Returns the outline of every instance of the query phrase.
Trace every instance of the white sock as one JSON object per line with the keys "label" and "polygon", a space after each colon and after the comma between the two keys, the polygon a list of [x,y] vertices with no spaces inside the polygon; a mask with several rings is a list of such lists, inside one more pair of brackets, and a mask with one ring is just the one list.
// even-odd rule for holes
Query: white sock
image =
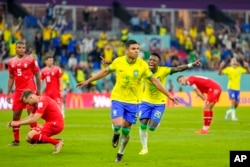
{"label": "white sock", "polygon": [[124,136],[126,135],[121,135],[120,142],[120,147],[118,153],[120,154],[124,154],[126,146],[129,140],[129,135]]}
{"label": "white sock", "polygon": [[209,130],[210,126],[203,126],[204,131],[205,130]]}
{"label": "white sock", "polygon": [[234,109],[228,109],[226,112],[225,118],[228,118],[229,115],[232,114],[232,110]]}
{"label": "white sock", "polygon": [[236,113],[235,109],[232,109],[231,116],[232,119],[236,119]]}
{"label": "white sock", "polygon": [[142,146],[143,149],[147,149],[148,148],[147,145],[148,137],[147,130],[144,130],[140,129],[139,131],[140,139]]}

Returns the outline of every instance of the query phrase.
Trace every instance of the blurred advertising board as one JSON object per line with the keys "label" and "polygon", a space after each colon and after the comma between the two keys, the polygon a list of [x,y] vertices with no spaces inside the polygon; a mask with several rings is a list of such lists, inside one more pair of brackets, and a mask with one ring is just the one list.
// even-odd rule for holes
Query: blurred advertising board
{"label": "blurred advertising board", "polygon": [[[108,108],[111,106],[110,97],[110,93],[68,93],[66,99],[66,108],[70,109],[89,108]],[[167,107],[202,107],[203,105],[203,101],[193,92],[177,92],[179,93],[175,93],[175,96],[179,97],[180,101],[179,105],[175,106],[171,101],[167,100],[167,104],[166,102]],[[228,98],[228,93],[223,91],[220,97],[220,101],[216,104],[216,107],[228,107],[230,106],[230,102]],[[241,92],[240,97],[240,106],[250,106],[250,92]],[[7,103],[5,94],[0,94],[0,110],[7,110],[11,109],[12,105]]]}

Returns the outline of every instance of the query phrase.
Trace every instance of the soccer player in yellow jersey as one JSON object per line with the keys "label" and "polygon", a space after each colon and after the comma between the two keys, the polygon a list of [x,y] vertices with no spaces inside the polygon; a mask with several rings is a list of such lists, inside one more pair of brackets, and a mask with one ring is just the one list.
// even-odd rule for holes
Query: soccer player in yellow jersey
{"label": "soccer player in yellow jersey", "polygon": [[[142,79],[146,78],[158,89],[176,104],[178,104],[177,98],[173,96],[161,85],[160,81],[155,78],[149,68],[146,62],[142,59],[138,57],[140,50],[139,44],[133,40],[128,40],[125,45],[125,50],[126,56],[119,57],[114,60],[109,66],[109,67],[100,71],[95,75],[83,82],[77,84],[77,87],[80,87],[88,85],[91,82],[102,78],[108,75],[109,73],[114,72],[116,73],[116,82],[111,94],[111,105],[112,103],[111,112],[112,122],[113,126],[114,134],[112,141],[113,147],[117,147],[119,139],[121,140],[120,147],[116,157],[116,163],[121,161],[127,144],[129,140],[129,134],[131,130],[131,125],[136,123],[136,116],[139,111],[139,104],[141,103],[142,85]],[[120,138],[120,128],[122,132],[122,134]]]}
{"label": "soccer player in yellow jersey", "polygon": [[[155,131],[159,124],[163,114],[164,114],[166,101],[166,96],[156,89],[154,85],[148,81],[146,79],[142,100],[140,107],[139,117],[140,121],[140,129],[139,133],[142,146],[142,150],[138,153],[141,155],[147,154],[148,152],[148,145],[147,147],[148,139],[147,128],[151,131]],[[185,65],[183,65],[176,67],[169,67],[159,66],[161,61],[161,56],[156,53],[152,53],[149,59],[148,63],[149,67],[152,72],[154,77],[156,78],[160,81],[162,85],[166,85],[166,77],[169,75],[186,70],[193,67],[194,66],[200,66],[200,60],[196,60],[195,62]]]}
{"label": "soccer player in yellow jersey", "polygon": [[240,91],[241,75],[245,73],[250,73],[250,69],[247,63],[245,61],[244,63],[244,67],[241,67],[236,59],[237,58],[232,58],[230,62],[230,66],[225,66],[226,63],[223,60],[220,65],[219,72],[218,70],[219,75],[225,74],[228,78],[228,92],[229,98],[231,102],[231,107],[230,109],[226,111],[225,119],[229,119],[228,118],[230,114],[233,121],[237,121],[236,112],[237,111],[235,111],[239,104],[240,98]]}

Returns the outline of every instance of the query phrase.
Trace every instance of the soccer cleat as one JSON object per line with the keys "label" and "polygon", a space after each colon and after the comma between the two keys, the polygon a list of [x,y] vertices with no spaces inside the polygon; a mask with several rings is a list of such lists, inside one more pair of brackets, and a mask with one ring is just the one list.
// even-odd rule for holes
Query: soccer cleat
{"label": "soccer cleat", "polygon": [[239,120],[235,117],[236,118],[232,118],[232,121],[237,121]]}
{"label": "soccer cleat", "polygon": [[120,154],[118,152],[116,158],[115,162],[121,162],[122,160],[123,154]]}
{"label": "soccer cleat", "polygon": [[209,134],[209,130],[201,129],[195,132],[198,134]]}
{"label": "soccer cleat", "polygon": [[54,150],[53,154],[56,154],[60,152],[64,144],[63,140],[61,139],[59,139],[59,143],[55,145],[55,152]]}
{"label": "soccer cleat", "polygon": [[139,155],[144,155],[148,153],[148,149],[142,149],[139,153]]}
{"label": "soccer cleat", "polygon": [[7,145],[9,146],[19,146],[20,142],[18,141],[14,141],[11,143]]}
{"label": "soccer cleat", "polygon": [[118,146],[120,134],[114,134],[112,140],[112,146],[115,148]]}

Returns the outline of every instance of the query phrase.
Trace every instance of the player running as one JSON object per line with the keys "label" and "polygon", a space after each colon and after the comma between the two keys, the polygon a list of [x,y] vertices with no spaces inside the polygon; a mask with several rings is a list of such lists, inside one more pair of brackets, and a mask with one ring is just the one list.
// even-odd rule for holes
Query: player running
{"label": "player running", "polygon": [[[204,102],[203,115],[203,119],[204,123],[203,124],[203,128],[197,131],[196,133],[201,134],[208,134],[209,132],[210,125],[212,121],[213,115],[213,108],[214,106],[219,100],[221,92],[221,87],[218,83],[211,79],[206,77],[200,76],[193,76],[185,77],[181,75],[182,76],[177,77],[177,80],[179,84],[184,85],[188,85],[192,87],[196,93]],[[206,96],[204,95],[205,93],[206,95]]]}
{"label": "player running", "polygon": [[153,85],[168,97],[168,98],[178,104],[178,100],[169,93],[153,75],[148,66],[146,62],[140,58],[138,58],[140,49],[138,43],[133,40],[128,40],[125,45],[126,56],[119,57],[114,60],[109,67],[100,71],[95,75],[83,82],[77,84],[77,87],[85,86],[94,81],[102,78],[106,76],[112,72],[116,72],[116,82],[111,94],[111,104],[112,102],[111,113],[112,121],[114,133],[112,141],[113,147],[117,147],[120,136],[120,130],[122,131],[120,147],[116,157],[116,162],[121,162],[127,144],[129,140],[129,136],[131,129],[132,124],[136,124],[136,116],[139,111],[139,105],[141,101],[142,87],[142,79],[146,78],[151,81]]}
{"label": "player running", "polygon": [[[17,55],[9,60],[8,63],[8,69],[9,75],[7,93],[7,102],[11,104],[11,93],[13,85],[15,84],[15,87],[14,92],[12,96],[12,100],[13,120],[16,121],[20,120],[22,112],[23,109],[27,108],[28,114],[31,112],[31,108],[21,101],[22,92],[27,89],[29,89],[38,94],[40,94],[41,83],[40,79],[38,63],[37,62],[34,58],[29,55],[25,54],[26,48],[26,44],[22,41],[18,41],[16,44],[16,51]],[[8,145],[10,146],[18,146],[20,142],[19,140],[20,126],[13,126],[13,134],[14,140],[13,142]],[[37,126],[35,122],[29,126],[32,128]],[[36,83],[34,80],[34,75],[36,79]]]}
{"label": "player running", "polygon": [[37,122],[40,118],[46,121],[44,125],[38,126],[30,131],[27,135],[27,142],[33,144],[37,143],[35,144],[49,143],[54,145],[55,149],[53,153],[55,154],[60,152],[64,143],[62,139],[58,139],[52,138],[50,137],[58,134],[63,131],[64,127],[64,123],[62,115],[59,107],[55,101],[49,97],[44,95],[40,96],[35,95],[32,91],[28,90],[25,90],[22,95],[21,100],[25,103],[30,105],[34,107],[32,112],[28,117],[18,121],[12,121],[8,123],[8,127],[13,127],[18,126],[25,125]]}
{"label": "player running", "polygon": [[250,73],[250,69],[248,65],[248,63],[244,62],[244,67],[241,67],[236,59],[237,58],[232,58],[230,62],[230,65],[226,67],[225,64],[227,64],[223,61],[221,62],[220,67],[218,73],[220,75],[224,74],[227,75],[228,79],[228,84],[227,89],[228,87],[228,92],[229,98],[231,102],[231,108],[226,111],[225,119],[229,119],[228,118],[230,114],[233,121],[237,121],[236,112],[236,108],[238,107],[240,99],[240,89],[241,79],[241,75],[246,73]]}
{"label": "player running", "polygon": [[[141,155],[147,154],[148,152],[148,137],[147,128],[151,131],[155,131],[159,124],[164,113],[165,109],[166,100],[166,96],[157,89],[155,87],[150,81],[146,80],[145,81],[145,85],[142,99],[142,103],[140,105],[139,120],[140,118],[140,128],[139,133],[140,139],[142,146],[142,150],[138,153]],[[149,67],[152,72],[154,77],[158,79],[161,83],[162,85],[166,85],[166,77],[169,75],[186,70],[195,66],[200,66],[200,60],[198,60],[194,62],[189,64],[171,68],[169,67],[159,66],[161,59],[160,55],[156,53],[152,53],[149,59],[148,63]]]}

